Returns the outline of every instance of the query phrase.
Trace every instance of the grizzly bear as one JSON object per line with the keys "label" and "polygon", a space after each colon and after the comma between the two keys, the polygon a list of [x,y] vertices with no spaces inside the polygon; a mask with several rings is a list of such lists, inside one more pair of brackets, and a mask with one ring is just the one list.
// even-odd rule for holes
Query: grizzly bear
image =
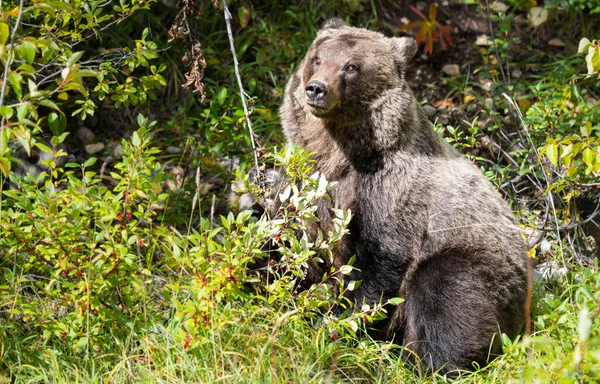
{"label": "grizzly bear", "polygon": [[515,338],[523,324],[527,281],[527,256],[517,223],[508,205],[477,168],[436,133],[410,89],[405,78],[406,68],[417,49],[414,38],[389,38],[377,32],[350,27],[340,20],[329,20],[321,29],[287,86],[281,112],[282,123],[287,139],[313,153],[317,168],[330,180],[339,182],[331,193],[331,202],[325,202],[318,210],[321,230],[326,234],[331,225],[331,208],[350,209],[353,213],[349,231],[333,264],[342,265],[355,254],[355,270],[348,278],[362,281],[358,288],[346,295],[354,305],[384,303],[390,298],[403,297],[403,304],[388,308],[388,320],[374,326],[420,357],[414,361],[420,371],[455,374],[458,369],[472,369],[475,363],[482,365],[501,352],[500,332]]}

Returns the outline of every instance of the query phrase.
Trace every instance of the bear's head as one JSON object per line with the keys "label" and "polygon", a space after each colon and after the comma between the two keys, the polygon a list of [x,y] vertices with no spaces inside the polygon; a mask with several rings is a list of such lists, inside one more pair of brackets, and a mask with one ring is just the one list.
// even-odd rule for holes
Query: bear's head
{"label": "bear's head", "polygon": [[395,38],[388,38],[380,33],[358,28],[349,27],[341,19],[332,19],[325,23],[308,51],[299,71],[301,75],[301,86],[305,92],[304,101],[313,115],[322,118],[333,117],[337,118],[355,116],[392,89],[403,88],[405,85],[404,76],[406,65],[416,52],[417,48],[414,39],[405,37]]}

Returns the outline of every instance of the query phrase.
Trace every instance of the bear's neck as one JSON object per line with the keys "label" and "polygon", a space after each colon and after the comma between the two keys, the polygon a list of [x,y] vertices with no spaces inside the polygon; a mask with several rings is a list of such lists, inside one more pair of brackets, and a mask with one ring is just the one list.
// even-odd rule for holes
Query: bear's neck
{"label": "bear's neck", "polygon": [[344,122],[337,120],[323,120],[325,127],[343,154],[357,172],[371,174],[383,169],[386,160],[396,156],[401,153],[411,157],[452,157],[453,150],[435,131],[422,110],[410,93],[410,100],[404,100],[406,107],[402,111],[394,110],[390,104],[391,97],[396,95],[389,95],[380,103],[374,103],[364,116]]}

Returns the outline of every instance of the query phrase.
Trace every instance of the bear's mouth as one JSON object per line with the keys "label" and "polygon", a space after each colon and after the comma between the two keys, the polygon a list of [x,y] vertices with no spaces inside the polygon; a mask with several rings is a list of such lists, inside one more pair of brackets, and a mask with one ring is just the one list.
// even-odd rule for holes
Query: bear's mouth
{"label": "bear's mouth", "polygon": [[308,106],[311,113],[317,117],[322,117],[326,116],[330,114],[334,108],[329,107],[326,103],[317,101],[311,101],[307,100],[306,102]]}

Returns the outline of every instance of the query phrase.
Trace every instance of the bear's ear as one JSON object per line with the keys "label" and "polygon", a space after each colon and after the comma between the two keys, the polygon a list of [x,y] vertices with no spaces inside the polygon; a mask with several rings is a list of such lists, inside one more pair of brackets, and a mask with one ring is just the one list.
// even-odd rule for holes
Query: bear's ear
{"label": "bear's ear", "polygon": [[409,62],[413,58],[417,51],[417,45],[415,39],[410,37],[400,37],[396,38],[392,38],[395,48],[396,58],[401,62],[405,64]]}
{"label": "bear's ear", "polygon": [[323,31],[329,29],[338,29],[344,27],[348,26],[347,25],[345,21],[339,18],[332,18],[323,22],[319,31]]}

